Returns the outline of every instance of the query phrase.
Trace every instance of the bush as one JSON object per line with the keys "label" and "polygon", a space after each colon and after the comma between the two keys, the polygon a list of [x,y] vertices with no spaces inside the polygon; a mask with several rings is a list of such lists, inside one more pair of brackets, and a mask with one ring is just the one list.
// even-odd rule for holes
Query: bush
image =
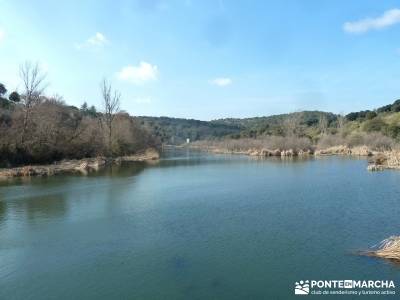
{"label": "bush", "polygon": [[400,126],[398,126],[395,124],[391,124],[387,127],[386,132],[386,134],[391,137],[395,139],[398,138],[400,138]]}
{"label": "bush", "polygon": [[364,131],[369,132],[377,131],[377,132],[386,130],[387,124],[380,118],[373,118],[375,119],[371,119],[364,122],[363,127],[362,127]]}
{"label": "bush", "polygon": [[382,150],[388,150],[392,149],[395,143],[392,139],[378,132],[368,133],[354,133],[350,135],[346,138],[346,145],[350,147],[361,146],[365,145],[369,147],[370,149],[379,151]]}
{"label": "bush", "polygon": [[9,100],[16,103],[20,102],[21,99],[19,94],[17,93],[19,92],[14,92],[16,91],[12,92],[9,96]]}
{"label": "bush", "polygon": [[366,113],[366,119],[369,120],[370,120],[376,117],[377,115],[377,113],[373,111],[370,111]]}
{"label": "bush", "polygon": [[325,135],[320,138],[318,142],[318,148],[322,149],[340,145],[346,145],[346,140],[345,142],[344,138],[337,134],[333,135]]}

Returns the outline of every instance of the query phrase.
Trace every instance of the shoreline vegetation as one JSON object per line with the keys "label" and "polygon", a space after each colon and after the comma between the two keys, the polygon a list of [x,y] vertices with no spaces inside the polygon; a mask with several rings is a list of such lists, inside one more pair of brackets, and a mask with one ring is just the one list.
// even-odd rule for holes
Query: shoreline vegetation
{"label": "shoreline vegetation", "polygon": [[101,110],[84,102],[80,108],[66,104],[62,96],[56,94],[50,96],[45,93],[47,86],[47,75],[41,71],[38,63],[25,62],[19,69],[21,88],[17,91],[8,91],[5,85],[0,83],[0,177],[39,176],[47,176],[56,174],[95,170],[105,165],[122,161],[152,159],[158,156],[158,150],[161,143],[134,117],[120,109],[121,95],[106,78],[99,83],[99,101],[101,105]]}
{"label": "shoreline vegetation", "polygon": [[378,244],[372,247],[371,250],[364,251],[360,252],[360,255],[375,257],[385,259],[390,261],[394,261],[398,263],[400,262],[400,236],[392,236],[382,241]]}
{"label": "shoreline vegetation", "polygon": [[145,162],[154,161],[159,159],[159,153],[157,149],[149,148],[142,152],[132,155],[116,157],[104,157],[88,158],[72,160],[64,160],[50,164],[42,165],[28,165],[19,167],[0,169],[0,180],[4,180],[12,178],[23,177],[31,177],[35,176],[40,177],[45,177],[57,175],[74,174],[80,174],[85,175],[89,173],[89,172],[98,171],[110,165],[118,165],[124,162]]}
{"label": "shoreline vegetation", "polygon": [[229,118],[206,121],[160,117],[132,116],[120,109],[121,94],[104,78],[99,85],[99,98],[101,105],[101,110],[84,102],[80,108],[68,105],[60,95],[46,96],[47,78],[36,63],[26,62],[19,67],[21,90],[9,91],[0,82],[0,168],[3,174],[27,174],[44,173],[48,165],[62,165],[47,174],[57,173],[61,169],[78,169],[74,164],[85,163],[89,166],[101,164],[96,158],[103,158],[107,161],[117,161],[122,157],[139,155],[149,149],[160,149],[161,145],[183,146],[218,153],[234,153],[262,157],[284,157],[336,155],[350,155],[368,157],[369,161],[368,170],[400,169],[400,100],[373,110],[354,112],[344,115],[318,111],[303,111],[263,117],[245,118]]}
{"label": "shoreline vegetation", "polygon": [[261,140],[253,140],[245,139],[217,141],[199,141],[183,146],[191,148],[218,154],[239,154],[260,157],[280,157],[285,158],[315,156],[326,156],[339,155],[364,157],[368,158],[368,165],[367,169],[370,171],[381,171],[385,169],[396,169],[400,170],[400,151],[395,147],[391,148],[385,147],[379,147],[363,144],[350,146],[343,144],[325,147],[319,144],[315,145],[308,144],[307,141],[293,137],[290,139],[279,137],[271,137]]}
{"label": "shoreline vegetation", "polygon": [[345,115],[319,111],[301,111],[284,114],[261,117],[243,118],[228,118],[209,121],[203,121],[161,117],[140,117],[141,122],[156,137],[164,144],[186,147],[216,153],[252,155],[258,157],[284,157],[336,155],[348,155],[366,157],[368,161],[368,171],[378,171],[386,169],[400,169],[400,100],[396,100],[391,104],[385,105],[372,110],[353,112]]}

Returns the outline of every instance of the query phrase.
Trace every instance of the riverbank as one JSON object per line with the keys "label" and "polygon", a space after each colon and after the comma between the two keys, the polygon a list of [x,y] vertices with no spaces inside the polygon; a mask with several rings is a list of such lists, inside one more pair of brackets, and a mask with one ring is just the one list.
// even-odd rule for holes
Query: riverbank
{"label": "riverbank", "polygon": [[381,242],[370,250],[366,251],[363,251],[359,254],[363,255],[381,258],[398,262],[400,262],[400,236],[391,236]]}
{"label": "riverbank", "polygon": [[271,156],[290,157],[312,155],[318,156],[331,155],[343,155],[366,156],[372,156],[382,152],[372,150],[365,146],[349,147],[341,145],[330,147],[323,149],[315,149],[311,148],[305,149],[258,149],[254,148],[244,149],[231,149],[215,147],[211,146],[206,147],[200,146],[192,145],[188,147],[195,149],[202,150],[214,153],[225,154],[241,154],[253,156],[257,156],[266,157]]}
{"label": "riverbank", "polygon": [[400,151],[393,150],[391,151],[380,151],[374,150],[365,145],[361,146],[349,147],[344,145],[340,145],[329,147],[322,149],[307,148],[305,149],[276,149],[272,150],[270,149],[248,148],[230,149],[221,147],[197,145],[187,145],[183,147],[219,154],[236,154],[253,156],[258,157],[281,157],[288,158],[292,157],[321,156],[329,156],[334,155],[351,156],[364,157],[368,158],[368,165],[367,169],[370,171],[380,171],[386,169],[400,169]]}
{"label": "riverbank", "polygon": [[369,161],[368,170],[371,171],[381,171],[387,169],[391,169],[400,170],[400,151],[386,151],[377,154]]}
{"label": "riverbank", "polygon": [[130,161],[132,162],[149,161],[159,160],[159,153],[155,148],[150,148],[142,152],[128,156],[124,156],[113,158],[102,157],[79,159],[81,160],[65,160],[46,165],[30,165],[12,168],[0,169],[0,180],[15,177],[26,177],[39,176],[44,177],[65,174],[87,174],[88,172],[97,171],[108,165],[117,164]]}

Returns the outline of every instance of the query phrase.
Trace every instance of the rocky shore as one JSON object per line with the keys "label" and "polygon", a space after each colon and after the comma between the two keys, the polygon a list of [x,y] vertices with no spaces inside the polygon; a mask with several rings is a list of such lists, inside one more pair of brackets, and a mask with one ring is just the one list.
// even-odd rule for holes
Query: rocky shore
{"label": "rocky shore", "polygon": [[213,147],[206,147],[190,146],[192,148],[219,154],[239,154],[260,157],[291,157],[322,156],[339,155],[348,156],[369,157],[369,163],[367,169],[371,171],[378,171],[386,169],[400,169],[400,151],[374,151],[366,146],[349,147],[344,145],[337,145],[339,146],[334,146],[323,149],[273,149],[275,150],[267,149],[234,149],[236,150]]}
{"label": "rocky shore", "polygon": [[140,153],[133,155],[114,158],[99,157],[76,160],[65,160],[47,165],[29,165],[21,167],[2,169],[0,169],[0,180],[15,177],[23,177],[40,176],[44,177],[62,174],[86,174],[92,171],[96,171],[108,165],[115,164],[120,164],[127,161],[150,161],[159,159],[159,152],[155,149],[152,148]]}
{"label": "rocky shore", "polygon": [[241,154],[253,156],[268,157],[272,156],[281,157],[287,157],[306,156],[311,155],[318,156],[341,155],[366,156],[372,156],[381,152],[371,151],[367,146],[349,147],[341,145],[322,149],[258,149],[242,149],[234,150],[212,147],[191,147],[200,150],[205,150],[209,152],[223,154]]}

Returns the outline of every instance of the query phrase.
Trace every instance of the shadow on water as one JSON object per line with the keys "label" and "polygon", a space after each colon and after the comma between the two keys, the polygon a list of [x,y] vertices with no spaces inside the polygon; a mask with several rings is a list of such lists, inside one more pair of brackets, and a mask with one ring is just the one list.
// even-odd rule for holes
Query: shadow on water
{"label": "shadow on water", "polygon": [[32,198],[30,201],[16,201],[14,205],[16,210],[26,212],[26,216],[29,221],[32,221],[46,219],[53,219],[62,217],[66,214],[68,209],[68,205],[66,201],[66,197],[61,194],[55,195],[49,195],[37,197]]}
{"label": "shadow on water", "polygon": [[90,178],[93,177],[105,176],[108,177],[121,178],[135,176],[142,172],[149,164],[146,162],[124,162],[119,165],[111,165],[99,170],[99,171],[95,172],[91,172],[86,176]]}
{"label": "shadow on water", "polygon": [[59,175],[48,177],[25,177],[13,178],[6,180],[0,182],[0,200],[4,199],[1,188],[9,186],[42,186],[44,183],[47,187],[56,186],[60,183],[64,183],[67,181],[82,178],[110,177],[117,178],[121,178],[135,176],[142,172],[149,164],[145,162],[126,162],[119,165],[115,165],[107,166],[97,171],[90,172],[86,174],[75,174]]}
{"label": "shadow on water", "polygon": [[7,206],[5,202],[0,200],[0,224],[1,224],[5,221],[5,217],[7,212]]}
{"label": "shadow on water", "polygon": [[40,221],[47,219],[55,219],[64,217],[68,211],[68,205],[66,197],[61,194],[54,195],[43,195],[35,197],[31,197],[28,201],[14,201],[10,202],[4,201],[0,201],[0,224],[6,221],[7,215],[11,215],[18,216],[19,219],[25,219],[31,223],[37,220]]}
{"label": "shadow on water", "polygon": [[[133,177],[141,173],[146,167],[146,163],[138,162],[110,166],[96,172],[92,172],[86,175],[59,175],[51,177],[44,177],[18,178],[2,182],[0,186],[0,224],[6,222],[9,215],[17,216],[20,219],[26,219],[29,223],[33,223],[37,220],[56,219],[64,217],[72,206],[80,202],[81,198],[81,191],[85,193],[89,198],[89,190],[92,198],[102,198],[113,199],[113,195],[117,195],[125,188],[122,184],[126,181],[120,179]],[[104,192],[100,195],[96,195],[100,184]]]}

